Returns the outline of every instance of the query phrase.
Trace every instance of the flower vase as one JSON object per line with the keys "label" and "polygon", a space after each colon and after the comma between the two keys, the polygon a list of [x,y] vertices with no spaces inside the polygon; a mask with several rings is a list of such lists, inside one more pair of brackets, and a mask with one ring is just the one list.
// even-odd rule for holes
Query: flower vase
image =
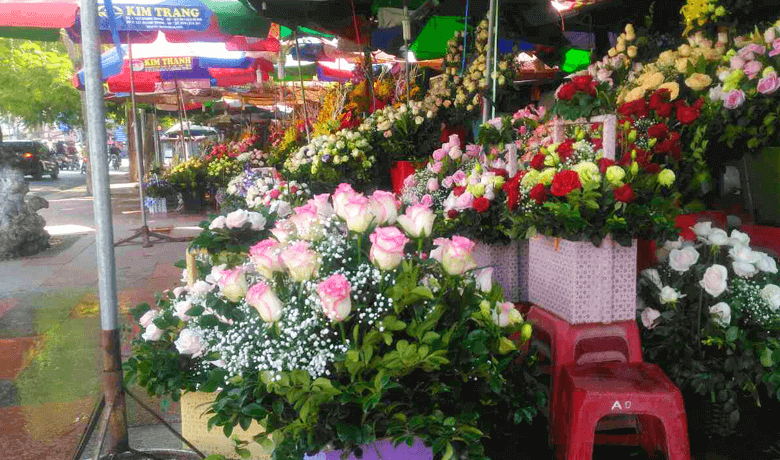
{"label": "flower vase", "polygon": [[[357,457],[354,452],[346,458],[350,460],[433,460],[433,455],[431,449],[427,447],[420,439],[416,439],[412,446],[403,443],[395,447],[392,442],[388,440],[378,440],[370,444],[361,446],[362,456]],[[313,455],[308,455],[304,456],[304,460],[340,460],[342,457],[342,450],[333,450],[331,451],[323,451]]]}
{"label": "flower vase", "polygon": [[146,201],[146,208],[150,214],[159,214],[167,212],[167,199],[164,197],[160,198],[156,197],[147,197],[145,201]]}
{"label": "flower vase", "polygon": [[[226,437],[220,427],[215,427],[209,431],[207,422],[212,415],[205,413],[216,397],[216,393],[194,392],[189,392],[182,395],[180,400],[181,412],[181,432],[186,439],[207,455],[221,455],[231,459],[236,457],[235,448],[230,438]],[[251,442],[253,437],[264,432],[263,428],[254,420],[248,430],[244,431],[238,426],[234,427],[233,434],[243,441],[250,441],[246,448],[250,451],[252,460],[266,460],[271,458],[257,442]]]}
{"label": "flower vase", "polygon": [[405,179],[409,176],[415,173],[416,169],[413,162],[409,161],[397,161],[392,167],[390,171],[392,187],[393,187],[393,192],[399,195],[402,193]]}
{"label": "flower vase", "polygon": [[633,241],[630,247],[620,246],[607,236],[598,248],[588,241],[576,242],[538,235],[529,241],[529,301],[573,324],[594,323],[606,323],[618,321],[636,320],[637,241]]}
{"label": "flower vase", "polygon": [[478,242],[471,254],[478,267],[493,267],[493,280],[502,286],[505,300],[515,303],[528,301],[528,251],[529,245],[528,240],[516,240],[507,245],[492,245]]}
{"label": "flower vase", "polygon": [[460,142],[460,148],[464,151],[466,146],[468,133],[467,127],[465,125],[461,125],[453,126],[445,125],[442,130],[440,141],[443,144],[448,142],[450,136],[454,134],[458,135]]}

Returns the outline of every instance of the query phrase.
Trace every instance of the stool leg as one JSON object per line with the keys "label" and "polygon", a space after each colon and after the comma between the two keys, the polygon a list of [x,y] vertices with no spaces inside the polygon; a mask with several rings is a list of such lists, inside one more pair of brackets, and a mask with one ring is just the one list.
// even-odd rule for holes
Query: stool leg
{"label": "stool leg", "polygon": [[665,447],[665,436],[663,424],[656,417],[648,415],[638,415],[638,427],[639,441],[640,445],[651,458],[658,458],[658,452]]}
{"label": "stool leg", "polygon": [[681,413],[673,414],[659,415],[660,423],[662,424],[665,437],[666,456],[668,460],[690,460],[690,449],[687,428],[687,421],[685,413]]}
{"label": "stool leg", "polygon": [[595,437],[595,428],[599,418],[596,414],[589,414],[586,408],[581,407],[569,417],[570,422],[568,432],[564,434],[566,437],[564,452],[566,457],[558,457],[567,460],[592,460]]}

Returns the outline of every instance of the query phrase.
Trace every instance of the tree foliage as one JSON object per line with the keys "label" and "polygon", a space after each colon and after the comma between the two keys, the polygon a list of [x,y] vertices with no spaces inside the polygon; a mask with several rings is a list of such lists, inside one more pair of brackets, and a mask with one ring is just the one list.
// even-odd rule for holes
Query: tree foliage
{"label": "tree foliage", "polygon": [[13,39],[0,39],[0,112],[19,118],[29,125],[38,125],[44,123],[63,123],[73,127],[81,123],[81,109],[78,90],[74,88],[70,80],[74,72],[73,65],[61,43],[47,43]]}

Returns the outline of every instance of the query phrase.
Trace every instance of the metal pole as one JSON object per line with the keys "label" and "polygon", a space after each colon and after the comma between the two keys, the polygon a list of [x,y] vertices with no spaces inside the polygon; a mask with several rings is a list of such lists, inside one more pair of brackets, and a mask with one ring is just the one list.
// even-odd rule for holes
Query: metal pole
{"label": "metal pole", "polygon": [[298,43],[297,27],[293,30],[294,36],[297,61],[298,64],[299,76],[301,88],[302,100],[302,104],[304,116],[304,125],[306,133],[307,139],[307,143],[311,143],[308,122],[308,117],[303,77],[302,76],[302,72],[300,55],[300,51]]}
{"label": "metal pole", "polygon": [[180,126],[179,136],[182,147],[184,154],[184,159],[187,160],[188,158],[188,149],[185,145],[183,134],[184,128],[184,123],[182,117],[182,110],[183,106],[178,89],[178,81],[176,78],[174,81],[176,88],[177,105],[179,118]]}
{"label": "metal pole", "polygon": [[405,54],[404,59],[405,64],[404,68],[405,72],[406,94],[406,105],[409,105],[410,80],[409,77],[409,42],[411,35],[410,19],[408,13],[408,0],[404,0],[403,9],[404,14],[402,24]]}
{"label": "metal pole", "polygon": [[497,80],[492,78],[493,72],[496,72],[498,67],[498,30],[499,26],[498,22],[500,5],[499,1],[496,0],[494,22],[493,26],[494,30],[494,36],[490,38],[493,42],[493,57],[491,77],[492,83],[492,101],[493,101],[491,113],[491,118],[495,118],[496,114],[497,88]]}
{"label": "metal pole", "polygon": [[133,133],[135,141],[136,153],[137,160],[136,162],[139,185],[139,194],[142,222],[142,247],[151,247],[148,233],[145,231],[148,227],[146,211],[144,202],[145,196],[143,179],[144,181],[144,153],[138,120],[138,114],[135,93],[132,47],[129,31],[127,35],[128,55],[130,61],[131,105],[133,125]]}
{"label": "metal pole", "polygon": [[192,137],[191,132],[191,124],[189,121],[186,109],[185,100],[183,95],[183,91],[179,87],[177,80],[177,93],[181,96],[182,112],[184,117],[184,121],[187,126],[187,134],[185,146],[185,152],[188,159],[191,155],[190,145]]}
{"label": "metal pole", "polygon": [[104,105],[101,79],[100,44],[97,19],[97,0],[81,0],[82,45],[84,61],[88,131],[90,146],[94,155],[91,164],[94,197],[93,206],[97,230],[96,243],[101,324],[101,340],[104,352],[103,388],[106,401],[114,403],[109,422],[112,437],[108,452],[115,453],[126,452],[129,448],[125,400],[122,383],[121,352],[119,344],[116,274],[107,155],[107,146]]}
{"label": "metal pole", "polygon": [[[491,61],[493,52],[492,49],[492,42],[496,4],[496,0],[490,0],[488,16],[488,39],[486,53],[486,59],[485,68],[488,74],[488,84],[490,84],[490,70],[492,66]],[[489,104],[491,103],[487,96],[483,96],[482,124],[489,120],[490,112]]]}
{"label": "metal pole", "polygon": [[158,127],[157,110],[155,106],[153,113],[152,119],[153,125],[154,141],[155,155],[160,166],[164,165],[164,159],[161,154],[159,137],[159,133],[157,127]]}

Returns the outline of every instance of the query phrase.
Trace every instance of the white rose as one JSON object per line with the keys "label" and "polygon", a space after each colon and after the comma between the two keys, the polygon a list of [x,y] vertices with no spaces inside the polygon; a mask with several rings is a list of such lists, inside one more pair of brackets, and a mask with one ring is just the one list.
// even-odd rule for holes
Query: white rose
{"label": "white rose", "polygon": [[180,334],[178,339],[174,343],[180,354],[185,355],[190,355],[194,358],[201,356],[203,352],[203,348],[200,335],[196,332],[190,329],[183,329]]}
{"label": "white rose", "polygon": [[725,302],[721,302],[709,308],[709,311],[715,321],[722,327],[726,327],[730,324],[731,318],[731,309]]}
{"label": "white rose", "polygon": [[643,324],[646,328],[651,330],[657,325],[657,321],[661,316],[659,311],[652,308],[645,308],[641,314],[641,319]]}
{"label": "white rose", "polygon": [[705,271],[703,278],[699,283],[705,290],[708,293],[714,297],[717,297],[724,292],[727,286],[728,271],[725,266],[714,264]]}
{"label": "white rose", "polygon": [[240,209],[232,212],[228,214],[225,218],[225,222],[228,228],[233,228],[235,229],[243,227],[249,220],[249,215],[248,211]]}
{"label": "white rose", "polygon": [[735,244],[729,251],[729,255],[737,262],[751,264],[756,264],[761,257],[759,253],[753,252],[750,247],[740,244]]}
{"label": "white rose", "polygon": [[729,240],[729,244],[733,246],[740,244],[748,246],[750,242],[750,237],[746,234],[735,229],[731,233]]}
{"label": "white rose", "polygon": [[195,282],[190,290],[192,294],[197,295],[202,295],[206,294],[211,291],[215,286],[203,280],[199,280]]}
{"label": "white rose", "polygon": [[754,264],[749,263],[734,261],[732,264],[732,268],[737,275],[741,277],[748,278],[753,276],[758,273],[758,269]]}
{"label": "white rose", "polygon": [[662,304],[675,303],[680,298],[685,296],[682,295],[673,288],[668,286],[664,286],[661,290],[660,295],[660,301]]}
{"label": "white rose", "polygon": [[780,287],[776,285],[772,284],[767,284],[762,290],[760,294],[763,299],[768,303],[770,307],[773,311],[777,311],[780,306]]}
{"label": "white rose", "polygon": [[266,219],[262,214],[255,212],[248,212],[248,220],[251,224],[251,229],[255,231],[259,231],[264,229],[266,224]]}
{"label": "white rose", "polygon": [[146,328],[150,325],[153,324],[153,320],[157,317],[159,311],[155,310],[149,310],[139,319],[139,323],[142,327]]}
{"label": "white rose", "polygon": [[209,228],[211,230],[218,229],[222,229],[226,227],[226,218],[223,216],[219,216],[216,218],[210,223]]}
{"label": "white rose", "polygon": [[481,270],[476,276],[476,283],[479,290],[484,293],[488,293],[492,290],[492,286],[493,268],[489,267]]}
{"label": "white rose", "polygon": [[709,236],[713,229],[711,227],[713,223],[708,221],[706,222],[700,222],[695,224],[692,228],[693,231],[697,236],[705,238]]}
{"label": "white rose", "polygon": [[145,331],[142,335],[142,338],[147,341],[155,341],[159,340],[162,336],[164,331],[160,329],[153,323],[152,323],[147,326]]}
{"label": "white rose", "polygon": [[192,318],[185,314],[186,312],[193,307],[190,299],[178,302],[174,305],[175,315],[176,316],[183,321],[188,321]]}
{"label": "white rose", "polygon": [[187,292],[187,289],[189,289],[185,286],[179,286],[173,290],[174,298],[179,298],[179,296],[183,293]]}
{"label": "white rose", "polygon": [[755,252],[753,253],[759,254],[760,258],[758,260],[755,264],[758,269],[764,272],[774,274],[778,273],[778,270],[776,262],[774,258],[767,254],[762,252]]}
{"label": "white rose", "polygon": [[658,287],[659,290],[663,289],[663,284],[660,277],[658,270],[654,269],[645,269],[641,274],[651,281],[654,285]]}
{"label": "white rose", "polygon": [[707,238],[709,243],[713,245],[723,246],[729,243],[728,234],[724,230],[720,229],[713,229]]}
{"label": "white rose", "polygon": [[669,255],[669,264],[673,270],[683,273],[685,272],[699,260],[699,252],[694,248],[689,246],[681,249],[673,249]]}

